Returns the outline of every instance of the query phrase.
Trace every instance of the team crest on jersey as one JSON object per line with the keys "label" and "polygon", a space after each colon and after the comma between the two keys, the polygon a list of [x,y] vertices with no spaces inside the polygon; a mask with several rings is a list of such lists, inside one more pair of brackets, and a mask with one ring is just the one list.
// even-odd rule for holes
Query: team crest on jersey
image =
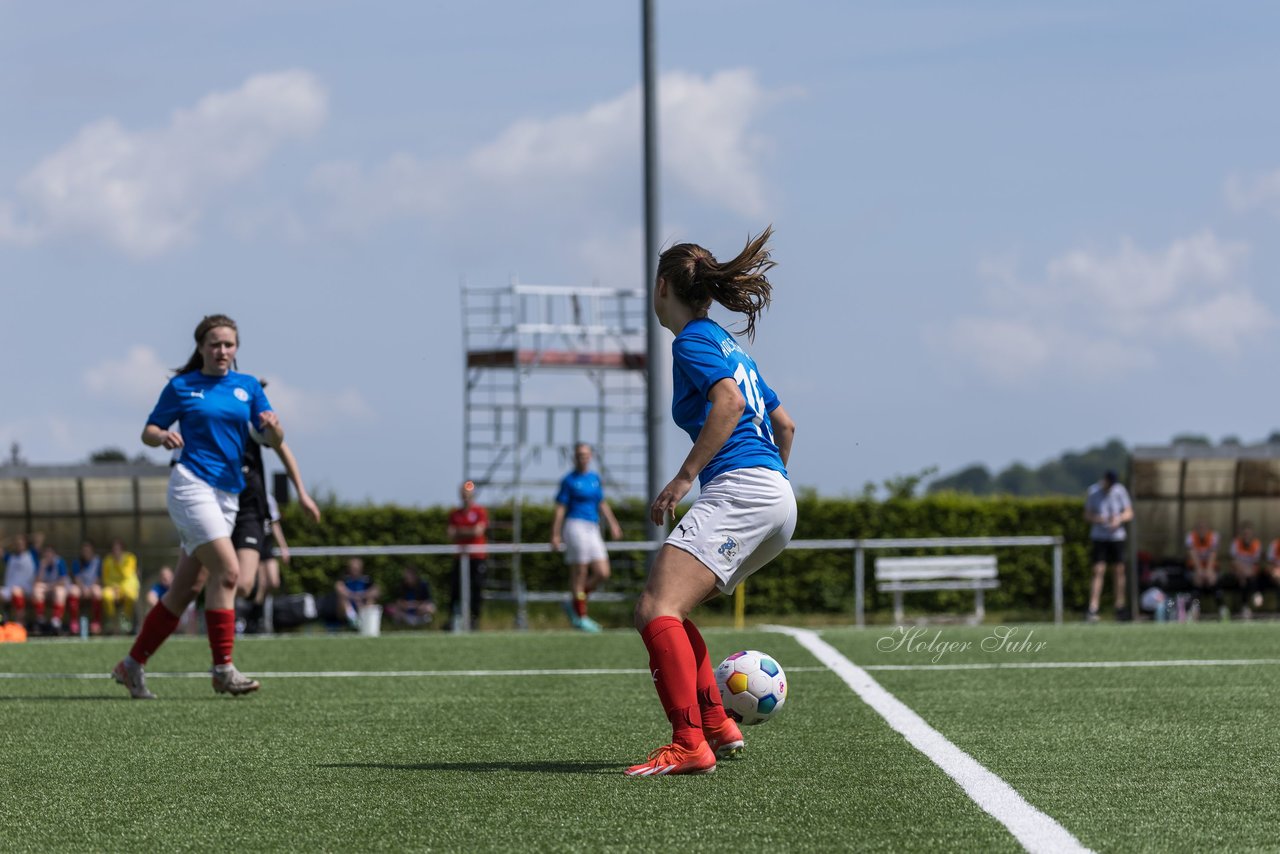
{"label": "team crest on jersey", "polygon": [[236,398],[242,402],[247,402],[249,399],[249,395],[244,389],[240,388],[236,388],[233,393]]}
{"label": "team crest on jersey", "polygon": [[738,550],[738,542],[731,536],[725,539],[727,540],[718,548],[718,553],[728,559],[732,559],[736,557]]}

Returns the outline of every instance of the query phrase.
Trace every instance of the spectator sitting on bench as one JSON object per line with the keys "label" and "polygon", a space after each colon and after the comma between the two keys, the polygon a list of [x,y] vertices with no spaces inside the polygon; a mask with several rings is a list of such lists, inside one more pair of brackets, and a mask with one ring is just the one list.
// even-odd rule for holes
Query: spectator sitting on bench
{"label": "spectator sitting on bench", "polygon": [[430,623],[436,610],[432,589],[428,581],[421,576],[417,568],[412,565],[407,565],[403,568],[401,581],[395,602],[387,607],[393,621],[400,625],[412,627],[425,626]]}
{"label": "spectator sitting on bench", "polygon": [[345,620],[353,628],[359,628],[359,609],[367,605],[376,604],[380,594],[380,590],[370,577],[365,574],[362,558],[352,556],[347,563],[345,575],[335,583],[338,617]]}
{"label": "spectator sitting on bench", "polygon": [[1186,538],[1187,566],[1191,574],[1191,585],[1198,600],[1204,603],[1211,591],[1218,606],[1222,606],[1222,593],[1218,580],[1218,561],[1219,533],[1212,529],[1204,519],[1198,519]]}
{"label": "spectator sitting on bench", "polygon": [[[1259,585],[1262,553],[1262,542],[1255,536],[1252,523],[1247,521],[1241,524],[1237,537],[1232,542],[1230,549],[1232,564],[1232,573],[1241,595],[1241,617],[1248,620],[1252,615],[1252,608],[1261,607],[1262,597]],[[1219,610],[1225,616],[1225,604]]]}

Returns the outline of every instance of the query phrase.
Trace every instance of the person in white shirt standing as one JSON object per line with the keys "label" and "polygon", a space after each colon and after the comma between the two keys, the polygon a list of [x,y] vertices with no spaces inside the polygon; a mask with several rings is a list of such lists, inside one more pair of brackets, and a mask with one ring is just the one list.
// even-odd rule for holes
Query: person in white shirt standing
{"label": "person in white shirt standing", "polygon": [[1091,522],[1091,558],[1093,573],[1086,622],[1098,622],[1100,602],[1108,565],[1114,569],[1115,619],[1122,621],[1131,619],[1131,613],[1126,604],[1125,550],[1127,534],[1124,525],[1133,519],[1133,509],[1130,497],[1125,487],[1119,483],[1115,470],[1107,470],[1101,480],[1090,487],[1086,497],[1084,514],[1086,521]]}

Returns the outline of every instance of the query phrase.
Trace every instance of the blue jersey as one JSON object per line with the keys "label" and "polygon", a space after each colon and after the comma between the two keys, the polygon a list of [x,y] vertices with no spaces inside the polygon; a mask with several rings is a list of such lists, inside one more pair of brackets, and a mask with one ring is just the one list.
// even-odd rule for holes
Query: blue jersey
{"label": "blue jersey", "polygon": [[79,584],[90,585],[99,583],[101,574],[101,558],[96,556],[85,562],[81,557],[74,560],[71,569],[71,579]]}
{"label": "blue jersey", "polygon": [[599,524],[599,505],[604,497],[601,481],[596,473],[591,471],[579,474],[576,470],[563,477],[555,502],[566,506],[566,518],[580,519]]}
{"label": "blue jersey", "polygon": [[737,425],[725,443],[699,475],[699,482],[704,485],[719,474],[740,468],[761,467],[787,474],[773,438],[769,415],[779,404],[778,397],[762,378],[754,360],[741,347],[733,336],[710,318],[698,318],[687,324],[673,341],[673,394],[672,413],[674,421],[696,441],[710,411],[709,390],[720,380],[730,378],[738,385],[745,401],[745,407]]}
{"label": "blue jersey", "polygon": [[68,575],[68,568],[64,559],[60,556],[50,563],[45,563],[42,561],[37,572],[37,580],[46,583],[55,583],[61,581],[65,581]]}
{"label": "blue jersey", "polygon": [[354,577],[348,576],[343,576],[341,580],[343,584],[351,593],[356,594],[362,593],[370,589],[373,585],[373,579],[368,576],[363,575]]}
{"label": "blue jersey", "polygon": [[239,493],[244,489],[244,479],[241,466],[250,420],[257,426],[259,416],[271,407],[257,378],[233,371],[224,376],[210,376],[196,370],[173,377],[167,384],[147,422],[166,430],[175,422],[179,423],[184,443],[180,462],[202,481],[226,492]]}

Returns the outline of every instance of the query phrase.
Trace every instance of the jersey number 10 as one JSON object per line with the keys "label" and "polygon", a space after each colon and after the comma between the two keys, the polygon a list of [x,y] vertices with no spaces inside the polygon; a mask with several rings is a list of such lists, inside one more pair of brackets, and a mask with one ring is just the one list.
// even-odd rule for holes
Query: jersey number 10
{"label": "jersey number 10", "polygon": [[733,379],[741,387],[747,409],[751,414],[751,421],[758,436],[766,439],[773,445],[771,425],[767,419],[766,407],[759,386],[759,379],[757,373],[754,369],[748,371],[745,365],[739,361]]}

